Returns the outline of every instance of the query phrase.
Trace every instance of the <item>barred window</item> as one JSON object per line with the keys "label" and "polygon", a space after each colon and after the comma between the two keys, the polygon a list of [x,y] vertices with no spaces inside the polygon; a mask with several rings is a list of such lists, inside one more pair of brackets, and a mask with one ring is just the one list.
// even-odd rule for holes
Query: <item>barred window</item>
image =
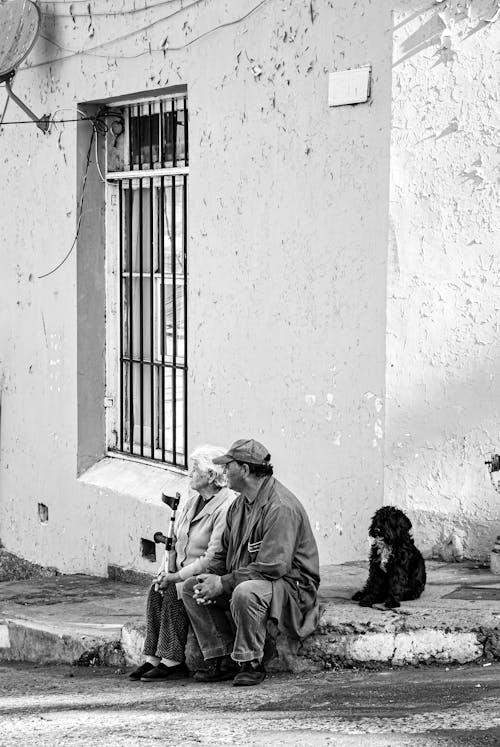
{"label": "barred window", "polygon": [[112,107],[118,118],[108,134],[106,179],[108,187],[107,243],[116,247],[108,256],[108,313],[114,320],[115,343],[107,355],[109,405],[108,418],[108,446],[110,450],[184,467],[187,459],[187,201],[188,175],[188,121],[187,98],[183,95]]}

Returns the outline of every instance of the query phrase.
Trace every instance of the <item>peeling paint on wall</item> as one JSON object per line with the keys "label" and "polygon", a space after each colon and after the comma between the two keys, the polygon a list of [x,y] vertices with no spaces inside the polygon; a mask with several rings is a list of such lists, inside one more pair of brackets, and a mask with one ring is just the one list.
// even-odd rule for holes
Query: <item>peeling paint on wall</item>
{"label": "peeling paint on wall", "polygon": [[453,532],[462,532],[465,556],[486,558],[500,525],[500,504],[492,489],[484,462],[485,456],[500,445],[497,378],[500,361],[500,267],[498,261],[499,150],[498,145],[498,50],[500,43],[499,2],[488,0],[446,0],[421,9],[416,3],[395,13],[391,175],[391,237],[389,245],[385,478],[386,502],[399,504],[413,516],[416,538],[429,554],[446,544]]}
{"label": "peeling paint on wall", "polygon": [[[255,435],[270,447],[277,474],[303,501],[316,527],[322,563],[365,558],[368,518],[383,500],[383,423],[385,360],[386,219],[388,198],[391,55],[390,12],[369,2],[274,0],[258,6],[255,0],[204,3],[188,8],[142,10],[132,2],[110,0],[104,5],[44,5],[42,37],[15,81],[15,91],[34,108],[70,117],[78,103],[187,83],[190,111],[190,351],[190,448],[201,442],[229,443],[242,435]],[[41,281],[37,276],[56,265],[74,239],[77,217],[75,124],[68,123],[46,137],[31,127],[2,128],[2,204],[12,218],[1,241],[6,293],[1,302],[18,340],[1,328],[2,361],[7,381],[16,383],[4,391],[0,479],[0,536],[20,555],[69,571],[104,573],[108,562],[142,569],[137,537],[148,537],[164,515],[157,501],[159,477],[124,480],[119,490],[76,479],[77,431],[77,329],[75,317],[77,256],[73,253],[59,271]],[[327,105],[328,72],[368,64],[373,66],[373,97],[368,105],[330,110]],[[51,507],[51,518],[42,535],[33,508],[33,485],[44,485],[44,495],[35,496]],[[99,179],[92,153],[90,177]],[[18,286],[16,265],[21,267],[23,280]]]}

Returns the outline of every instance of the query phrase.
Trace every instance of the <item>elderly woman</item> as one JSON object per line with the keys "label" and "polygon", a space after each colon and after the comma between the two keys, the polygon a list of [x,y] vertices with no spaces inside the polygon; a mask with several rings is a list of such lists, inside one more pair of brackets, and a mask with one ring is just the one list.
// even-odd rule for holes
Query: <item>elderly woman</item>
{"label": "elderly woman", "polygon": [[147,602],[147,633],[144,647],[145,661],[129,675],[130,679],[151,682],[186,676],[189,672],[183,660],[188,628],[188,618],[179,592],[182,584],[187,578],[205,572],[213,556],[220,548],[221,537],[225,526],[227,509],[235,497],[234,493],[226,487],[226,478],[224,466],[215,465],[212,460],[225,454],[225,449],[208,445],[199,447],[190,455],[190,487],[196,494],[182,506],[175,528],[169,570],[162,566],[154,583],[150,589]]}

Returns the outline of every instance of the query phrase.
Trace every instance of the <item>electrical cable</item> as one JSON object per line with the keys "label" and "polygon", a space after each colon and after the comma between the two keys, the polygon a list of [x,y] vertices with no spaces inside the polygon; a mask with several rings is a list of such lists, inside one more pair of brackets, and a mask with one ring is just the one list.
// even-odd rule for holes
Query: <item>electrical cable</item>
{"label": "electrical cable", "polygon": [[[37,276],[38,279],[46,278],[56,272],[67,260],[71,254],[76,244],[80,231],[82,219],[84,214],[83,209],[87,179],[89,171],[92,149],[95,140],[96,144],[98,134],[105,134],[109,129],[105,121],[106,117],[120,118],[118,114],[111,112],[107,112],[104,108],[92,117],[82,117],[81,119],[72,121],[92,121],[92,132],[86,157],[85,171],[82,183],[81,194],[78,210],[77,228],[74,239],[67,253],[61,261],[51,270],[41,275]],[[96,151],[96,161],[98,170],[101,177],[105,181],[102,175],[97,159],[97,149]],[[76,109],[80,112],[82,110]]]}
{"label": "electrical cable", "polygon": [[51,131],[50,130],[50,125],[54,124],[57,131],[57,123],[63,123],[67,120],[56,120],[55,118],[58,113],[63,112],[69,111],[71,112],[75,111],[83,118],[87,117],[86,113],[77,107],[71,108],[67,107],[63,107],[58,109],[50,116],[49,125],[47,132]]}
{"label": "electrical cable", "polygon": [[0,129],[3,125],[6,112],[10,97],[7,94],[7,96],[2,114],[0,118]]}
{"label": "electrical cable", "polygon": [[[88,121],[92,122],[98,134],[104,134],[109,129],[105,122],[105,118],[121,119],[120,115],[115,112],[102,110],[95,115],[87,115],[81,110],[75,107],[74,109],[66,108],[59,108],[49,120],[49,124],[73,123],[75,122]],[[1,125],[36,124],[48,121],[45,119],[38,119],[34,119],[26,120],[4,121]],[[60,111],[77,111],[81,116],[77,118],[54,119],[54,115]]]}
{"label": "electrical cable", "polygon": [[106,183],[106,180],[102,173],[99,162],[98,151],[98,139],[96,136],[95,141],[95,161],[98,173],[102,183]]}
{"label": "electrical cable", "polygon": [[[48,37],[41,35],[44,39],[62,50],[70,53],[68,55],[21,68],[21,70],[29,70],[36,67],[65,60],[71,57],[83,55],[109,58],[114,59],[134,59],[143,55],[154,52],[180,51],[189,47],[196,42],[212,34],[221,29],[236,25],[249,17],[269,1],[262,0],[245,14],[237,19],[221,24],[195,37],[185,44],[178,46],[171,46],[165,41],[164,45],[158,49],[151,48],[134,56],[120,55],[92,55],[93,50],[102,48],[145,31],[162,22],[198,4],[205,0],[195,0],[190,5],[182,7],[168,16],[157,19],[144,27],[94,46],[86,50],[79,51],[67,49]],[[50,122],[55,124],[59,123],[81,121],[93,121],[92,133],[86,158],[85,172],[82,184],[82,190],[78,212],[77,227],[74,239],[67,253],[59,263],[51,270],[37,277],[43,279],[55,273],[69,258],[76,244],[79,235],[83,213],[83,206],[91,156],[92,146],[95,141],[96,151],[96,165],[100,176],[103,182],[105,181],[98,161],[97,143],[98,123],[101,128],[101,132],[107,132],[107,126],[103,119],[103,113],[93,117],[82,116],[76,119],[67,119],[55,120],[53,115]],[[13,122],[3,122],[8,102],[7,98],[0,125],[11,124],[37,123],[43,120],[29,120]],[[167,2],[158,4],[167,4]]]}
{"label": "electrical cable", "polygon": [[68,111],[72,112],[75,111],[83,118],[88,118],[86,112],[85,112],[77,107],[64,107],[57,109],[52,116],[51,119],[53,119],[59,112]]}
{"label": "electrical cable", "polygon": [[70,256],[76,244],[79,235],[83,213],[83,208],[87,178],[89,170],[92,148],[93,143],[96,135],[96,129],[94,124],[86,157],[85,173],[83,178],[82,187],[82,191],[80,199],[78,214],[77,227],[75,236],[70,248],[64,258],[51,270],[41,275],[37,276],[38,279],[46,278],[56,272],[67,260]]}
{"label": "electrical cable", "polygon": [[[47,121],[44,119],[32,119],[28,120],[6,121],[0,122],[0,126],[12,125],[25,124],[36,124],[41,123]],[[91,117],[83,117],[79,118],[63,119],[55,120],[51,119],[48,124],[56,124],[85,121],[91,121],[95,118]]]}
{"label": "electrical cable", "polygon": [[[41,62],[29,65],[19,68],[18,72],[25,72],[42,66],[64,61],[76,56],[86,56],[107,59],[112,59],[116,60],[121,59],[132,60],[148,54],[157,53],[165,54],[170,51],[176,52],[181,51],[189,47],[196,42],[210,35],[223,28],[238,24],[253,14],[266,4],[270,0],[263,0],[242,16],[234,20],[219,25],[199,35],[183,45],[175,46],[171,46],[167,43],[163,46],[159,48],[153,48],[149,47],[143,51],[133,55],[123,55],[103,54],[93,53],[93,49],[98,49],[123,39],[123,37],[118,37],[114,39],[81,51],[71,50],[63,47],[53,40],[48,37],[43,36],[44,39],[64,51],[71,52],[68,55],[57,57]],[[165,18],[156,20],[153,25],[169,18],[175,14],[171,14]],[[196,0],[190,5],[185,7],[183,10],[197,4],[203,0]],[[140,29],[127,35],[128,37],[133,33],[138,33],[145,29]]]}
{"label": "electrical cable", "polygon": [[87,54],[91,54],[93,50],[100,49],[115,43],[126,40],[132,36],[142,33],[165,21],[169,20],[175,16],[205,1],[206,0],[194,0],[188,5],[180,8],[168,15],[157,19],[139,28],[128,32],[112,39],[93,46],[81,51],[73,50],[65,47],[47,36],[40,34],[40,37],[52,44],[63,51],[71,53],[69,56],[76,56],[83,53]]}
{"label": "electrical cable", "polygon": [[[52,5],[57,6],[59,5],[68,6],[68,0],[41,0],[40,4],[47,5]],[[71,5],[89,5],[89,0],[71,0]],[[162,0],[156,5],[166,4],[177,0]],[[148,8],[151,6],[142,6]],[[103,0],[105,5],[106,0]],[[150,7],[154,7],[154,3],[153,5]],[[122,11],[125,13],[128,11]]]}
{"label": "electrical cable", "polygon": [[177,47],[166,46],[166,51],[179,51],[190,46],[190,45],[219,30],[225,28],[235,25],[245,20],[267,3],[269,0],[262,0],[260,2],[244,15],[238,18],[220,25],[203,33],[189,41],[184,45]]}
{"label": "electrical cable", "polygon": [[[119,11],[99,11],[87,10],[87,12],[70,12],[68,9],[67,13],[52,13],[46,10],[42,10],[42,15],[51,18],[73,18],[80,17],[90,19],[94,17],[105,16],[117,16],[132,15],[149,11],[158,7],[164,7],[180,0],[161,0],[160,2],[147,5],[142,7]],[[85,5],[88,9],[89,4],[88,0],[74,0],[69,5],[75,5],[80,4]],[[55,0],[52,2],[46,2],[45,5],[63,5],[68,6],[67,0],[62,0],[60,3]]]}

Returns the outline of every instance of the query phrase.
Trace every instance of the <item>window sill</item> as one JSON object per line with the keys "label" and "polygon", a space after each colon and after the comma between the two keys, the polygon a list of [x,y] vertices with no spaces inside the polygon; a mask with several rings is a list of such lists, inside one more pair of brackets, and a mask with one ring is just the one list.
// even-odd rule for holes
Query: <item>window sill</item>
{"label": "window sill", "polygon": [[161,491],[174,496],[176,492],[188,494],[189,478],[188,474],[149,464],[113,457],[105,457],[90,468],[78,478],[78,482],[116,493],[133,497],[146,503],[158,505]]}

